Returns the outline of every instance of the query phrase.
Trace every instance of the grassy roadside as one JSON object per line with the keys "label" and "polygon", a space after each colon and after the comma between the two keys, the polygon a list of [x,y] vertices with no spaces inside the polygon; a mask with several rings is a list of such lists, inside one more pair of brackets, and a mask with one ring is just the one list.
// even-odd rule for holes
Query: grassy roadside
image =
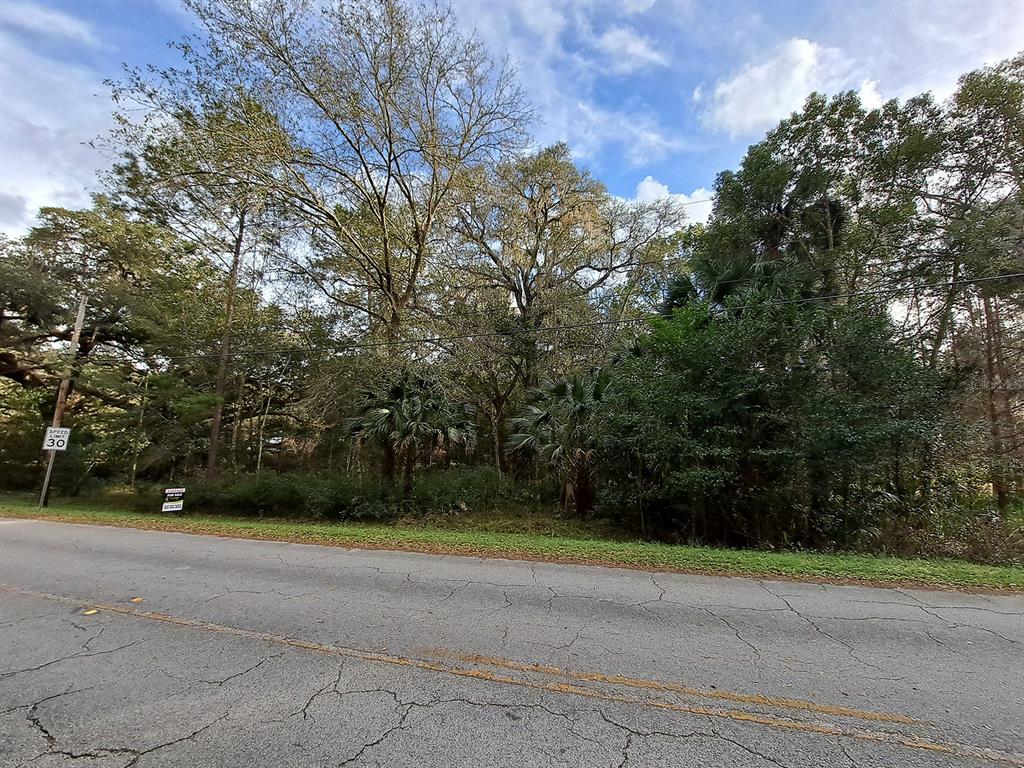
{"label": "grassy roadside", "polygon": [[915,560],[842,554],[784,553],[708,548],[527,533],[451,529],[424,525],[396,524],[334,524],[208,516],[143,514],[96,504],[56,502],[42,512],[30,501],[0,497],[0,516],[32,518],[257,539],[290,541],[372,549],[386,549],[637,568],[651,570],[896,586],[922,586],[952,589],[1024,591],[1024,568],[980,565],[954,560]]}

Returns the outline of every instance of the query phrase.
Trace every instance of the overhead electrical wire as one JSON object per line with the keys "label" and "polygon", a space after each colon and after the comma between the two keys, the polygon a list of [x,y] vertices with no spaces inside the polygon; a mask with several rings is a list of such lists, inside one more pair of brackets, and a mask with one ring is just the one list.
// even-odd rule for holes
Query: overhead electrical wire
{"label": "overhead electrical wire", "polygon": [[[258,350],[241,350],[227,353],[232,357],[251,357],[272,354],[284,354],[329,351],[335,353],[346,353],[359,350],[402,347],[486,338],[501,338],[547,332],[557,333],[574,330],[635,324],[668,317],[660,313],[649,313],[636,317],[600,320],[562,325],[512,329],[505,331],[483,331],[476,333],[369,342],[355,342],[333,349],[320,346],[303,346]],[[915,285],[831,294],[793,299],[773,300],[724,307],[729,311],[776,306],[788,306],[828,300],[893,295],[923,290],[1024,278],[1024,272],[1010,274]],[[159,360],[168,361],[215,359],[221,356],[221,352],[159,356]]]}
{"label": "overhead electrical wire", "polygon": [[[490,308],[480,308],[465,310],[447,309],[442,312],[435,312],[435,316],[458,316],[473,317],[489,315],[497,315],[505,310],[497,307]],[[690,257],[672,257],[659,261],[644,261],[626,264],[614,269],[617,271],[635,267],[669,265],[674,263],[691,261]],[[731,279],[714,281],[714,286],[731,285],[740,283],[760,281],[768,279],[764,276],[753,276]],[[872,262],[863,266],[868,269],[907,263],[905,258]],[[580,302],[557,301],[545,303],[544,308],[553,307],[565,307],[578,306]],[[594,267],[592,271],[601,271],[612,267]],[[425,309],[419,306],[412,309]]]}

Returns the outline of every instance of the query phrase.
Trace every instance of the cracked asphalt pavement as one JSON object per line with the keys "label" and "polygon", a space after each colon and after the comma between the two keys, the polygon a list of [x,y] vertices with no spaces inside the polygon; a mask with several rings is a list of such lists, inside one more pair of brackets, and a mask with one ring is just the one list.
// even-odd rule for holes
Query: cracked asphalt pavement
{"label": "cracked asphalt pavement", "polygon": [[729,766],[913,768],[917,766],[1024,766],[1024,597],[808,584],[336,548],[23,520],[0,520],[0,766],[297,766]]}

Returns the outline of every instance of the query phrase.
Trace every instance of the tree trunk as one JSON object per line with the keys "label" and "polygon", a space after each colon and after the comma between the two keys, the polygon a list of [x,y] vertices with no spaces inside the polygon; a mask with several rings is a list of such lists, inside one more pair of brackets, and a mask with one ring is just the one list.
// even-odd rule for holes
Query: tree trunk
{"label": "tree trunk", "polygon": [[582,516],[593,510],[595,499],[593,484],[593,474],[592,459],[588,456],[583,456],[577,461],[574,473],[574,502],[577,515]]}
{"label": "tree trunk", "polygon": [[395,479],[397,459],[395,449],[389,444],[383,445],[384,459],[384,463],[382,469],[382,473],[385,479],[388,483],[393,484]]}
{"label": "tree trunk", "polygon": [[409,446],[406,450],[403,477],[403,500],[407,503],[411,500],[414,482],[413,484],[416,455],[415,447]]}
{"label": "tree trunk", "polygon": [[577,472],[575,486],[575,502],[576,512],[578,516],[582,516],[592,512],[594,505],[594,494],[592,478],[589,467],[585,467]]}
{"label": "tree trunk", "polygon": [[936,368],[940,351],[945,340],[951,319],[954,300],[958,286],[956,282],[960,267],[958,259],[954,257],[951,277],[942,313],[933,346],[929,356],[929,368]]}
{"label": "tree trunk", "polygon": [[135,490],[138,462],[141,449],[143,422],[147,402],[149,373],[147,372],[144,379],[142,395],[136,427],[135,438],[133,444],[133,453],[132,462],[130,470],[129,487],[133,492]]}
{"label": "tree trunk", "polygon": [[[236,398],[235,406],[233,410],[230,446],[230,463],[232,472],[237,474],[238,468],[238,445],[241,427],[242,417],[242,405],[240,398]],[[240,382],[236,384],[236,392],[241,392],[241,387]]]}
{"label": "tree trunk", "polygon": [[508,467],[505,449],[505,443],[506,437],[504,419],[504,408],[505,402],[502,398],[501,400],[492,400],[492,421],[495,465],[499,473],[499,477],[503,477],[508,472]]}
{"label": "tree trunk", "polygon": [[268,393],[264,411],[260,418],[258,428],[258,445],[257,454],[256,473],[259,474],[262,468],[262,460],[264,449],[264,444],[265,440],[264,433],[272,398]]}
{"label": "tree trunk", "polygon": [[572,479],[567,479],[563,482],[560,494],[560,498],[563,514],[568,515],[575,504],[575,487]]}
{"label": "tree trunk", "polygon": [[1010,368],[1007,364],[1004,346],[1004,329],[999,301],[994,298],[992,304],[994,322],[993,331],[993,344],[995,367],[997,378],[995,396],[1001,425],[1004,448],[1003,462],[1007,475],[1006,479],[1008,488],[1012,497],[1011,503],[1020,496],[1018,489],[1024,480],[1017,468],[1021,444],[1018,427],[1010,394],[1011,380]]}
{"label": "tree trunk", "polygon": [[215,393],[216,399],[210,433],[210,441],[207,458],[206,479],[211,481],[216,475],[227,372],[228,361],[230,356],[230,346],[235,295],[241,254],[245,230],[246,211],[243,207],[239,215],[237,232],[235,238],[231,266],[228,277],[224,324],[221,341],[220,358],[217,371]]}
{"label": "tree trunk", "polygon": [[997,400],[998,376],[996,358],[995,331],[995,320],[990,297],[984,295],[982,299],[985,322],[984,332],[985,340],[985,370],[986,376],[985,401],[990,425],[992,462],[991,473],[991,481],[998,508],[1005,513],[1009,507],[1009,496],[1004,469],[1006,454],[1001,420]]}

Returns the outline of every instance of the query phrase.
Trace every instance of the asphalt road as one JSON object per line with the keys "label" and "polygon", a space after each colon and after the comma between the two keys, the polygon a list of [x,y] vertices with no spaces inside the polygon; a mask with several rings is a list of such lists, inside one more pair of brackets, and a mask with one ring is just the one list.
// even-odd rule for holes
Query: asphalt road
{"label": "asphalt road", "polygon": [[19,520],[0,520],[0,766],[413,766],[831,766],[876,768],[1024,765],[1024,598],[808,584],[343,549]]}

